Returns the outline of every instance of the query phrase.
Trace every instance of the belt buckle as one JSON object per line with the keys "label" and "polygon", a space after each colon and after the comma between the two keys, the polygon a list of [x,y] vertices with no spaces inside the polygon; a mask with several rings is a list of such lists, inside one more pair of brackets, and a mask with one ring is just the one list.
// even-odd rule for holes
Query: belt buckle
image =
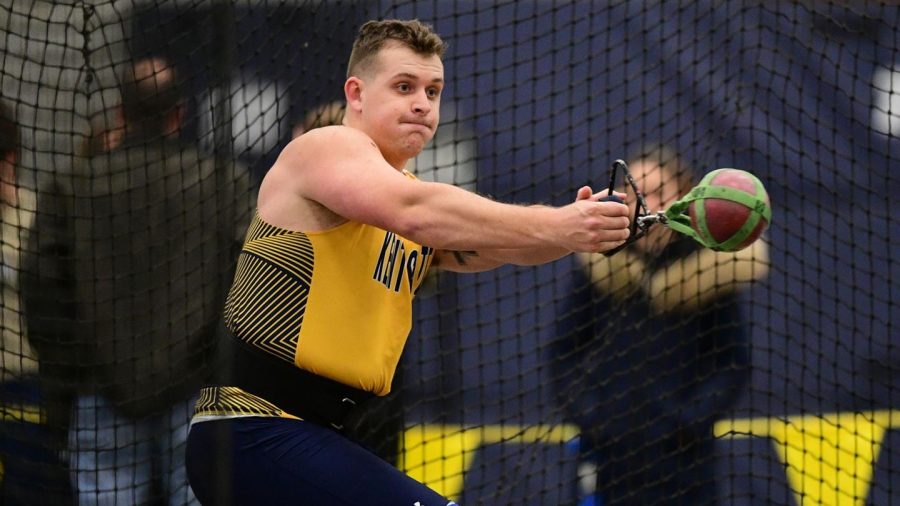
{"label": "belt buckle", "polygon": [[[354,400],[347,397],[343,397],[340,404],[348,404],[343,413],[340,417],[340,421],[343,422],[346,418],[349,413],[357,404]],[[344,427],[343,423],[340,423],[330,422],[331,427],[339,431],[343,431],[345,427]]]}

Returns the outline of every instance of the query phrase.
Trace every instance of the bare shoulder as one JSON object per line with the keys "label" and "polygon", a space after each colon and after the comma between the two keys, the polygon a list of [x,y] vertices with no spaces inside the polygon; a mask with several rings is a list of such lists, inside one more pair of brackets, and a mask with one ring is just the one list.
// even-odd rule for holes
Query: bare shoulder
{"label": "bare shoulder", "polygon": [[341,224],[349,219],[359,219],[363,214],[359,211],[360,204],[347,204],[366,200],[356,193],[366,188],[365,178],[385,167],[390,172],[395,172],[387,164],[373,140],[366,134],[356,129],[343,126],[329,126],[312,130],[291,141],[283,150],[265,177],[260,188],[258,206],[260,216],[269,223],[286,229],[307,231],[327,229]]}
{"label": "bare shoulder", "polygon": [[260,187],[257,208],[262,219],[271,224],[288,230],[303,231],[324,230],[341,224],[347,219],[319,201],[310,189],[322,184],[327,184],[327,174],[330,166],[340,162],[332,153],[345,153],[354,146],[371,140],[363,134],[347,127],[336,126],[315,129],[291,141],[283,150],[264,178]]}
{"label": "bare shoulder", "polygon": [[283,182],[295,187],[302,192],[307,188],[316,188],[335,175],[335,171],[365,160],[378,159],[383,160],[377,147],[370,137],[357,129],[341,126],[329,126],[312,130],[291,141],[282,151],[269,172],[288,180]]}
{"label": "bare shoulder", "polygon": [[350,157],[361,152],[378,153],[378,149],[375,143],[369,136],[357,129],[344,126],[328,126],[312,130],[291,141],[285,148],[277,161],[276,166],[284,159],[294,162],[285,165],[294,169],[304,169],[309,164],[316,167],[333,160]]}
{"label": "bare shoulder", "polygon": [[272,168],[272,172],[283,179],[282,183],[308,198],[316,199],[322,190],[340,183],[343,178],[363,170],[368,171],[374,167],[387,164],[374,141],[366,134],[356,129],[343,126],[329,126],[312,130],[291,141],[281,153]]}

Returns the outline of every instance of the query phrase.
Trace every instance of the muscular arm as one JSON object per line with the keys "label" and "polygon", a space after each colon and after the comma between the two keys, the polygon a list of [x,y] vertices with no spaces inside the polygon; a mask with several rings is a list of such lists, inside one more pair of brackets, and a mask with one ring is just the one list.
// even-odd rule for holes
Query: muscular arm
{"label": "muscular arm", "polygon": [[479,272],[489,270],[507,264],[525,266],[542,264],[556,260],[572,252],[563,248],[552,246],[546,247],[540,247],[513,249],[487,249],[479,251],[471,250],[467,251],[445,250],[437,250],[431,267],[457,272]]}
{"label": "muscular arm", "polygon": [[386,163],[373,141],[363,133],[348,127],[329,127],[311,131],[288,145],[271,170],[273,177],[260,191],[260,213],[278,215],[291,208],[288,200],[304,199],[324,207],[338,216],[393,231],[407,238],[440,250],[485,252],[490,250],[553,249],[561,253],[565,251],[604,251],[620,244],[627,236],[628,208],[621,204],[584,199],[562,207],[527,207],[499,203],[452,185],[410,180]]}
{"label": "muscular arm", "polygon": [[[502,265],[509,264],[524,266],[538,265],[554,261],[573,252],[570,250],[555,246],[544,246],[540,247],[511,249],[488,249],[480,251],[454,251],[440,250],[436,252],[433,266],[445,270],[449,270],[457,272],[478,272],[495,268]],[[578,190],[575,201],[587,200],[596,202],[607,195],[606,191],[594,194],[590,188],[586,186]],[[625,195],[617,192],[617,196],[624,200]]]}

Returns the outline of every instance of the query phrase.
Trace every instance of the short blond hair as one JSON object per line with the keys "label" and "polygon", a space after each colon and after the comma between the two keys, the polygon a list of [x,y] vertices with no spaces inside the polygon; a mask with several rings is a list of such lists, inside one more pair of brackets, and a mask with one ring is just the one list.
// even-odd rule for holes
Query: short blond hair
{"label": "short blond hair", "polygon": [[363,24],[360,28],[349,59],[347,71],[347,77],[361,74],[370,70],[378,53],[388,41],[395,41],[421,55],[429,56],[436,55],[442,59],[446,48],[446,44],[431,26],[415,19],[407,20],[387,19],[389,20],[369,21]]}

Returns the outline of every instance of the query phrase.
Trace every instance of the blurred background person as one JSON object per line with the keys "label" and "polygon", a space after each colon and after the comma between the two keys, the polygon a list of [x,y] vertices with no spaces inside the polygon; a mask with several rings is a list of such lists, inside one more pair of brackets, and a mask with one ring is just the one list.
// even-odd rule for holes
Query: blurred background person
{"label": "blurred background person", "polygon": [[338,125],[342,124],[345,110],[345,104],[341,99],[321,104],[308,111],[304,116],[303,121],[294,126],[292,132],[292,137],[295,138],[313,129],[325,126]]}
{"label": "blurred background person", "polygon": [[40,383],[38,357],[28,339],[20,296],[21,259],[34,219],[35,193],[18,184],[17,167],[20,162],[21,137],[12,107],[0,101],[0,253],[2,257],[0,268],[0,363],[0,442],[0,461],[2,472],[0,484],[0,504],[66,504],[72,499],[66,471],[60,457],[64,433],[54,417],[47,417],[52,398]]}
{"label": "blurred background person", "polygon": [[[562,411],[581,428],[579,477],[583,505],[715,504],[716,500],[713,425],[735,403],[749,379],[749,348],[747,323],[740,300],[740,291],[767,273],[768,248],[763,239],[736,253],[715,252],[664,226],[655,225],[647,235],[610,258],[599,254],[577,254],[568,297],[557,302],[558,319],[550,363]],[[629,161],[629,168],[651,212],[663,210],[690,191],[694,183],[690,170],[672,149],[655,145]],[[634,195],[628,202],[634,212]]]}
{"label": "blurred background person", "polygon": [[37,310],[27,312],[38,334],[39,352],[53,358],[58,383],[71,385],[74,400],[68,440],[70,466],[79,504],[196,503],[184,472],[184,447],[195,393],[212,374],[215,337],[221,321],[221,309],[238,250],[255,201],[249,186],[249,175],[232,165],[202,156],[196,147],[179,139],[186,109],[176,70],[161,56],[138,59],[125,69],[121,83],[121,104],[114,116],[122,119],[113,136],[103,135],[79,161],[71,178],[59,177],[56,185],[41,192],[38,207],[33,283],[26,297]]}
{"label": "blurred background person", "polygon": [[76,156],[88,157],[109,151],[122,144],[125,126],[121,113],[121,108],[117,106],[111,114],[106,110],[93,115],[91,119],[88,132],[76,148]]}

